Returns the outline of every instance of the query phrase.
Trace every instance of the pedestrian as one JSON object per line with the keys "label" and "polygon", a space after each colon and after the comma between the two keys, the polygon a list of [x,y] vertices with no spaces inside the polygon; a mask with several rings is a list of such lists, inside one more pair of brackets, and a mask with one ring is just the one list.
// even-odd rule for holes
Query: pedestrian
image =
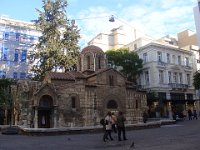
{"label": "pedestrian", "polygon": [[112,115],[110,111],[109,111],[106,116],[105,119],[105,132],[103,137],[103,141],[106,142],[107,139],[108,141],[109,137],[112,142],[113,139],[111,134],[112,128]]}
{"label": "pedestrian", "polygon": [[193,110],[193,119],[197,119],[196,120],[198,119],[196,110]]}
{"label": "pedestrian", "polygon": [[148,118],[148,113],[147,115],[146,109],[143,113],[143,122],[146,123]]}
{"label": "pedestrian", "polygon": [[192,113],[191,109],[188,109],[188,114],[189,120],[192,120]]}
{"label": "pedestrian", "polygon": [[113,111],[112,113],[112,129],[114,133],[117,133],[116,124],[117,118],[114,113]]}
{"label": "pedestrian", "polygon": [[120,110],[117,118],[117,122],[118,136],[118,141],[121,141],[121,132],[123,135],[123,140],[127,140],[125,130],[125,123],[126,119],[121,111]]}

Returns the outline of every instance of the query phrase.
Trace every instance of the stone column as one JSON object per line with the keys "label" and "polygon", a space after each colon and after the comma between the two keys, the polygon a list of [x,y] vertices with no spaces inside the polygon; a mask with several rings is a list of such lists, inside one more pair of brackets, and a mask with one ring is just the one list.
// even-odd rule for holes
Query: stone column
{"label": "stone column", "polygon": [[35,107],[35,111],[34,120],[34,128],[38,128],[38,109],[39,108]]}
{"label": "stone column", "polygon": [[53,111],[54,115],[53,113],[53,124],[54,126],[52,127],[57,128],[57,108],[55,107]]}

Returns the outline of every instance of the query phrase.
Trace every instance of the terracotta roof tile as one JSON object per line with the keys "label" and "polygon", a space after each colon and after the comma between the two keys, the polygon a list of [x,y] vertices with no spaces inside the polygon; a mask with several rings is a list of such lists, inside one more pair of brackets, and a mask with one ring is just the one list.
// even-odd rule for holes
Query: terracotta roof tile
{"label": "terracotta roof tile", "polygon": [[92,45],[90,45],[82,49],[81,54],[84,54],[89,52],[96,53],[104,53],[102,49],[99,47]]}
{"label": "terracotta roof tile", "polygon": [[72,75],[71,75],[68,73],[52,72],[50,72],[48,73],[51,79],[55,79],[66,80],[75,80]]}
{"label": "terracotta roof tile", "polygon": [[50,72],[48,73],[51,79],[67,80],[75,80],[76,78],[79,79],[77,78],[82,79],[83,79],[86,77],[80,72],[73,71],[69,71],[64,73],[58,72]]}

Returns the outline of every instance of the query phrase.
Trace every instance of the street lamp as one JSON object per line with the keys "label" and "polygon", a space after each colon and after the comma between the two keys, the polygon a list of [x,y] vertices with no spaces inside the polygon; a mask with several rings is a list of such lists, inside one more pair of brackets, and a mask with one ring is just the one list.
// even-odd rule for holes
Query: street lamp
{"label": "street lamp", "polygon": [[112,14],[109,18],[109,22],[115,22],[115,19],[119,20],[121,23],[125,24],[131,28],[135,29],[134,30],[134,37],[136,41],[137,36],[136,35],[136,31],[135,27],[132,26],[126,22],[120,19],[113,15]]}

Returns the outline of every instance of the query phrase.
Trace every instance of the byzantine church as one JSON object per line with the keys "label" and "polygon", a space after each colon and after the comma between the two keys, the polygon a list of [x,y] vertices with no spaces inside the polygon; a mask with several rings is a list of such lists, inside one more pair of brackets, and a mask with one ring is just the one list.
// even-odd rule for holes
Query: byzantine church
{"label": "byzantine church", "polygon": [[13,124],[31,128],[52,128],[75,127],[81,127],[99,125],[100,120],[106,115],[108,111],[115,112],[122,111],[127,119],[126,123],[129,124],[137,123],[142,121],[142,113],[147,108],[146,93],[142,91],[137,91],[133,83],[128,81],[125,76],[116,70],[108,66],[106,56],[102,49],[96,46],[91,45],[82,49],[77,64],[77,71],[59,72],[47,72],[43,81],[41,82],[29,80],[19,80],[16,85],[12,87],[12,90],[14,102]]}

